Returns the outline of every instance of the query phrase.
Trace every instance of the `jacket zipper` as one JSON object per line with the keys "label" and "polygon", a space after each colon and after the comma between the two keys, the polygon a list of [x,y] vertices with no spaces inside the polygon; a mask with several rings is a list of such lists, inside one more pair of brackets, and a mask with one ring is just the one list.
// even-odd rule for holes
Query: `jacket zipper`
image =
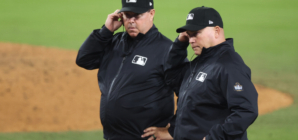
{"label": "jacket zipper", "polygon": [[109,101],[110,94],[112,90],[114,83],[118,76],[122,68],[126,58],[126,57],[127,56],[123,57],[122,61],[117,73],[112,82],[108,93],[107,98]]}
{"label": "jacket zipper", "polygon": [[[182,104],[181,108],[182,106],[183,108],[183,104],[182,103],[184,103],[185,97],[186,99],[185,95],[191,82],[194,77],[194,75],[196,71],[196,65],[201,61],[198,61],[195,66],[194,70],[192,70],[191,75],[190,74],[189,79],[184,92],[183,91],[182,97],[183,97],[181,101],[182,101],[181,104]],[[183,110],[185,109],[182,109],[179,114],[178,118],[182,118],[181,117],[183,113]],[[181,123],[181,119],[177,119],[180,120],[179,123],[180,124]]]}
{"label": "jacket zipper", "polygon": [[188,82],[186,86],[185,90],[182,95],[183,99],[182,97],[182,102],[184,100],[185,96],[185,95],[192,80],[194,75],[194,70],[189,77]]}
{"label": "jacket zipper", "polygon": [[[121,64],[116,75],[113,80],[109,89],[109,91],[107,97],[107,98],[108,103],[110,99],[110,95],[114,85],[114,83],[118,77],[122,68],[126,58],[128,55],[125,55],[122,60]],[[136,44],[135,42],[132,46],[133,48],[135,44],[136,46],[139,41],[137,39]],[[104,122],[106,121],[107,117],[107,113],[105,113],[105,117]],[[107,109],[108,105],[107,103],[106,107]],[[126,41],[125,44],[126,46]],[[133,51],[132,49],[131,51]]]}
{"label": "jacket zipper", "polygon": [[[195,71],[192,71],[191,75],[189,77],[188,82],[186,86],[184,93],[183,91],[181,102],[182,101],[181,103],[183,106],[182,102],[183,104],[185,97],[186,99],[185,95],[192,80],[194,76]],[[181,112],[178,117],[180,118],[181,117],[183,113],[183,109],[179,112]]]}
{"label": "jacket zipper", "polygon": [[[113,80],[109,89],[109,91],[107,96],[107,100],[108,102],[110,98],[110,94],[112,90],[112,88],[114,84],[114,83],[118,76],[123,66],[124,62],[126,58],[126,57],[127,56],[123,57],[121,64],[116,75]],[[105,116],[104,122],[103,120],[102,124],[103,123],[106,121],[107,117],[107,113],[105,113],[104,117]],[[107,106],[108,108],[108,105]]]}
{"label": "jacket zipper", "polygon": [[[109,90],[107,97],[107,100],[109,100],[110,94],[112,90],[114,83],[116,80],[123,66],[125,60],[127,56],[128,55],[125,55],[122,60],[122,62],[119,69],[118,70],[118,71],[112,82],[110,87]],[[124,40],[124,49],[127,44],[126,40]],[[132,50],[134,47],[135,44],[136,46],[135,42],[132,46]],[[137,41],[138,43],[138,40]]]}
{"label": "jacket zipper", "polygon": [[187,84],[185,90],[182,95],[183,97],[182,102],[184,100],[185,96],[186,93],[191,82],[194,77],[194,74],[196,70],[195,71],[197,64],[200,62],[197,62],[194,69],[191,71],[191,76],[190,74],[189,79]]}

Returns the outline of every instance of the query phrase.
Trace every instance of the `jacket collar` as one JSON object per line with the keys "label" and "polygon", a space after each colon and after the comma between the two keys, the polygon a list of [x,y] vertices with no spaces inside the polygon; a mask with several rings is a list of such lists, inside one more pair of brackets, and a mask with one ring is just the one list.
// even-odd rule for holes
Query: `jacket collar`
{"label": "jacket collar", "polygon": [[200,60],[201,58],[205,59],[209,57],[215,56],[223,51],[228,49],[232,49],[234,52],[233,39],[231,38],[227,38],[226,41],[215,46],[207,48],[208,49],[204,48],[203,47],[202,52],[200,56]]}

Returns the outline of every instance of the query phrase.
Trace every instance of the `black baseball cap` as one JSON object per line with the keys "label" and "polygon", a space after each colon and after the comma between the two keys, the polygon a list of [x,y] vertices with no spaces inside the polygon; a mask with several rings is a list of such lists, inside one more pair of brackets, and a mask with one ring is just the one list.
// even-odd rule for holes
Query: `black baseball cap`
{"label": "black baseball cap", "polygon": [[183,32],[187,30],[193,31],[197,31],[202,29],[206,27],[213,27],[218,26],[222,28],[223,28],[223,23],[222,19],[220,15],[215,9],[208,7],[201,6],[203,7],[198,7],[191,10],[188,15],[186,21],[186,25],[177,29],[176,32],[179,33]]}
{"label": "black baseball cap", "polygon": [[118,12],[124,12],[129,11],[140,14],[143,13],[147,12],[149,10],[154,8],[153,4],[153,0],[122,0],[122,9]]}

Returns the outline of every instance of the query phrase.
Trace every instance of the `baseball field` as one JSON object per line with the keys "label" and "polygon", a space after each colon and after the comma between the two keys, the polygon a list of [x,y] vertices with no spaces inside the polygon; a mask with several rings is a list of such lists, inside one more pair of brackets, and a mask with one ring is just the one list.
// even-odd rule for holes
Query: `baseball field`
{"label": "baseball field", "polygon": [[[0,140],[103,140],[102,128],[99,118],[99,109],[100,93],[97,83],[96,70],[90,71],[85,70],[75,65],[75,60],[78,49],[92,30],[100,28],[104,23],[108,14],[121,8],[121,0],[100,1],[96,0],[83,1],[77,0],[66,0],[62,1],[56,0],[47,1],[43,0],[0,0]],[[251,68],[253,81],[259,93],[259,111],[260,115],[254,123],[248,130],[248,136],[250,140],[298,140],[298,54],[298,46],[295,42],[298,29],[298,1],[290,0],[241,0],[229,0],[225,1],[221,0],[154,0],[156,13],[154,21],[159,31],[172,40],[177,37],[176,28],[184,25],[187,14],[192,8],[202,6],[212,7],[219,11],[223,19],[226,38],[234,38],[235,49],[242,57],[247,65]],[[189,58],[194,53],[189,50]],[[117,31],[123,31],[122,27]]]}

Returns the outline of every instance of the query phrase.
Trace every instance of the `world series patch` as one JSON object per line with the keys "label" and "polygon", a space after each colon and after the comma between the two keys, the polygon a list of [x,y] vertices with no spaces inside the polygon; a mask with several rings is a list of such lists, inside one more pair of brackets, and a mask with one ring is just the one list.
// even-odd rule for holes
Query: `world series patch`
{"label": "world series patch", "polygon": [[239,85],[241,84],[237,82],[234,87],[235,91],[239,91],[237,92],[243,91],[243,89],[242,85]]}

